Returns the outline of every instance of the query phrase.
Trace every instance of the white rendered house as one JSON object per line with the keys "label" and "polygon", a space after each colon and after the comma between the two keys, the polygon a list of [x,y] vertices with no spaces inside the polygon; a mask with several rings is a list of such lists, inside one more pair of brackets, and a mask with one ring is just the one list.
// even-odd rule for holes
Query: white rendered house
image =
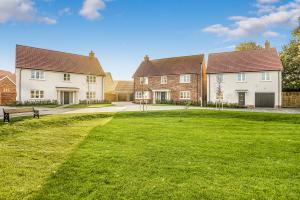
{"label": "white rendered house", "polygon": [[207,70],[207,90],[208,94],[207,99],[208,102],[216,102],[220,101],[227,103],[239,104],[240,106],[251,107],[281,107],[281,92],[282,94],[281,78],[282,64],[275,48],[267,48],[265,49],[234,52],[216,53],[209,54]]}
{"label": "white rendered house", "polygon": [[96,100],[100,101],[104,100],[104,81],[105,74],[97,58],[95,57],[92,51],[89,56],[85,56],[49,50],[25,46],[17,45],[16,50],[16,74],[17,102],[33,101],[56,101],[60,104],[77,104],[81,101],[87,100],[91,101]]}

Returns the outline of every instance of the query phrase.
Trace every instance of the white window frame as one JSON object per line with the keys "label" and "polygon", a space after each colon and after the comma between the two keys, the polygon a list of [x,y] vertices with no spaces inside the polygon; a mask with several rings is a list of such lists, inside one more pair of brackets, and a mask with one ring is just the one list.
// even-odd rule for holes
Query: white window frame
{"label": "white window frame", "polygon": [[221,79],[221,83],[223,83],[224,79],[223,78],[223,74],[217,74],[216,77],[216,82],[218,82],[218,79]]}
{"label": "white window frame", "polygon": [[149,91],[144,91],[144,98],[142,96],[142,91],[137,91],[135,94],[135,99],[151,99],[149,98],[150,96],[150,95]]}
{"label": "white window frame", "polygon": [[183,100],[190,100],[191,98],[191,92],[189,91],[180,91],[180,99]]}
{"label": "white window frame", "polygon": [[180,75],[180,83],[191,83],[191,75],[189,74],[184,74]]}
{"label": "white window frame", "polygon": [[10,89],[8,87],[4,87],[6,88],[3,88],[3,92],[6,93],[10,92]]}
{"label": "white window frame", "polygon": [[36,80],[45,80],[45,72],[41,70],[31,70],[31,79]]}
{"label": "white window frame", "polygon": [[140,77],[140,85],[148,85],[148,77]]}
{"label": "white window frame", "polygon": [[167,84],[167,76],[161,76],[161,84]]}
{"label": "white window frame", "polygon": [[64,73],[63,78],[64,76],[64,81],[68,81],[66,82],[70,81],[70,73]]}
{"label": "white window frame", "polygon": [[44,91],[42,90],[36,90],[32,89],[34,90],[30,90],[30,98],[33,99],[44,99]]}
{"label": "white window frame", "polygon": [[89,91],[91,92],[86,92],[86,98],[89,99],[96,99],[96,92],[94,91]]}
{"label": "white window frame", "polygon": [[88,75],[87,78],[87,83],[91,84],[95,84],[96,82],[96,76],[90,75]]}
{"label": "white window frame", "polygon": [[261,75],[261,81],[271,81],[271,76],[270,72],[262,72]]}
{"label": "white window frame", "polygon": [[246,74],[244,73],[238,73],[237,76],[237,82],[246,82]]}

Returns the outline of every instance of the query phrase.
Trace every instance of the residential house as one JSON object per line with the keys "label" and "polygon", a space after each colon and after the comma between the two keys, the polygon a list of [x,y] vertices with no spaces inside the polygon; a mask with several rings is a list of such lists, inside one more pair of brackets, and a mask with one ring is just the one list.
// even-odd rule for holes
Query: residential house
{"label": "residential house", "polygon": [[209,54],[208,59],[207,73],[208,87],[208,102],[219,102],[239,104],[240,106],[253,107],[281,107],[281,74],[283,67],[277,52],[275,48],[269,48],[267,44],[266,49],[216,53]]}
{"label": "residential house", "polygon": [[93,52],[86,56],[62,52],[18,45],[16,47],[16,75],[17,79],[16,83],[17,87],[17,101],[21,102],[28,101],[56,101],[60,104],[77,104],[81,101],[87,100],[90,101],[100,101],[104,100],[104,81],[105,74],[98,60]]}
{"label": "residential house", "polygon": [[132,101],[133,99],[134,88],[133,85],[133,81],[129,81],[113,80],[111,73],[107,72],[104,81],[105,89],[104,87],[105,93],[105,100],[113,102],[114,101]]}
{"label": "residential house", "polygon": [[12,73],[8,71],[0,70],[0,105],[5,105],[13,103],[16,101],[16,79],[15,74]]}
{"label": "residential house", "polygon": [[154,60],[150,60],[148,56],[145,56],[144,61],[140,65],[133,76],[134,80],[135,102],[147,101],[149,103],[156,103],[168,101],[187,101],[198,102],[205,101],[206,97],[206,68],[203,54],[199,55],[187,56],[160,59]]}

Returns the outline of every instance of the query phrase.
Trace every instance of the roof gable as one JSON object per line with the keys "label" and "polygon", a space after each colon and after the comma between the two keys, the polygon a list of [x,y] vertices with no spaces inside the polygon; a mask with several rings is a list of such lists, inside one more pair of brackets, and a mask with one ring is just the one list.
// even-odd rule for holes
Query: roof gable
{"label": "roof gable", "polygon": [[172,75],[185,74],[201,74],[201,70],[203,61],[204,59],[204,55],[202,54],[200,55],[188,56],[178,57],[168,58],[153,60],[144,60],[136,71],[133,77],[152,76]]}
{"label": "roof gable", "polygon": [[105,74],[97,58],[95,57],[85,56],[74,54],[44,49],[18,45],[16,47],[16,68],[31,69],[36,69],[48,71],[63,72],[82,74],[88,74],[92,75],[105,76]]}
{"label": "roof gable", "polygon": [[282,64],[275,48],[268,49],[253,50],[243,51],[227,52],[219,53],[215,53],[209,54],[208,58],[207,73],[224,73],[245,72],[268,71],[279,71],[283,69]]}
{"label": "roof gable", "polygon": [[4,78],[8,78],[9,80],[15,84],[16,82],[16,78],[15,74],[12,73],[8,71],[0,70],[0,80],[3,80]]}

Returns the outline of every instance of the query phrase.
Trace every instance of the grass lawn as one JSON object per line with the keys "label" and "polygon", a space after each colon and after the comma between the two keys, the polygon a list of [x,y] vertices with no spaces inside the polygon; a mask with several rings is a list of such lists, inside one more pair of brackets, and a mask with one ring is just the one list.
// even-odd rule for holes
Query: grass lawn
{"label": "grass lawn", "polygon": [[[178,111],[138,113],[121,113],[114,115],[110,122],[101,126],[111,118],[97,118],[93,117],[83,123],[79,123],[81,116],[66,118],[66,125],[61,124],[61,120],[42,119],[43,123],[38,123],[34,120],[26,120],[10,125],[13,127],[0,126],[0,131],[2,135],[0,139],[1,172],[0,179],[0,198],[9,199],[18,199],[22,198],[39,199],[300,199],[300,115],[197,110],[184,111],[181,122]],[[2,128],[7,129],[11,128],[11,133],[1,132]]]}
{"label": "grass lawn", "polygon": [[93,108],[108,107],[113,105],[111,104],[87,104],[89,105],[85,104],[73,104],[75,105],[70,105],[63,108]]}

